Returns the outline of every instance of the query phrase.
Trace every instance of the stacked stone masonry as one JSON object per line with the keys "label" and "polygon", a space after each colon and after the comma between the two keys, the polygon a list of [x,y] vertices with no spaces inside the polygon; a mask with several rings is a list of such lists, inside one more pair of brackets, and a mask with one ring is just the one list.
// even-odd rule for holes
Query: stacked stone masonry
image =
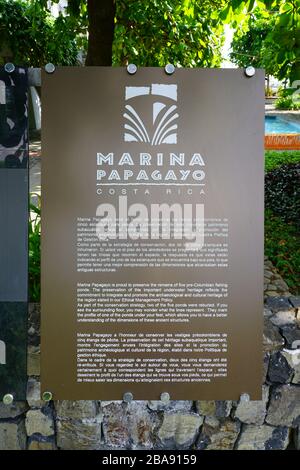
{"label": "stacked stone masonry", "polygon": [[[288,291],[284,281],[276,283],[275,272],[271,265],[267,262],[266,270],[268,282],[265,287],[264,332],[263,340],[264,348],[264,374],[261,401],[248,401],[244,398],[237,402],[229,401],[172,401],[165,403],[158,401],[134,401],[128,404],[121,401],[56,401],[45,404],[40,398],[39,365],[39,304],[30,304],[27,402],[17,402],[10,406],[0,404],[0,449],[56,450],[60,449],[173,449],[226,450],[230,449],[247,450],[283,450],[291,448],[300,450],[300,297],[292,296]],[[272,290],[272,285],[277,286],[278,290]],[[270,296],[266,289],[275,294]],[[272,272],[271,278],[267,271]]]}

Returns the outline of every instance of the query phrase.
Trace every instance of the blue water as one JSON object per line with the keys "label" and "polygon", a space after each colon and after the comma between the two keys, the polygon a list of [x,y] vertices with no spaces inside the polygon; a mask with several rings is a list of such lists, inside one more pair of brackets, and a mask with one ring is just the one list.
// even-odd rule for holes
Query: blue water
{"label": "blue water", "polygon": [[296,122],[287,121],[280,117],[274,116],[276,117],[266,116],[265,119],[265,134],[288,134],[292,133],[295,134],[300,133],[300,123]]}

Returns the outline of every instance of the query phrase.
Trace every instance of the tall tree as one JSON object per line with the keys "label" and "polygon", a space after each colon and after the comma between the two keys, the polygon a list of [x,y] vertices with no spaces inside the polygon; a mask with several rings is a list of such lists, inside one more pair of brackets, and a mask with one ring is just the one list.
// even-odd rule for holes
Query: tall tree
{"label": "tall tree", "polygon": [[179,66],[219,66],[221,61],[221,48],[223,40],[223,30],[220,12],[227,2],[222,0],[165,0],[69,0],[68,12],[77,17],[88,30],[88,49],[86,65],[126,65],[129,61],[141,66],[161,66],[170,61]]}
{"label": "tall tree", "polygon": [[112,47],[114,35],[115,0],[87,0],[88,20],[88,32],[89,36],[87,56],[86,61],[86,65],[92,65],[107,66],[112,65]]}

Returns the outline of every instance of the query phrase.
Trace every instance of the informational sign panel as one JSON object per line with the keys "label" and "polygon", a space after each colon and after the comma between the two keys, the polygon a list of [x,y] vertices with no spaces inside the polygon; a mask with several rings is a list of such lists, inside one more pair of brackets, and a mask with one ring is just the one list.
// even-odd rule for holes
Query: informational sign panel
{"label": "informational sign panel", "polygon": [[42,390],[52,392],[54,399],[122,399],[124,393],[131,392],[135,399],[159,399],[162,392],[169,392],[171,399],[229,400],[247,392],[254,401],[261,398],[262,362],[263,261],[263,158],[264,136],[264,73],[260,69],[249,79],[242,70],[180,69],[168,76],[162,68],[141,68],[132,76],[123,68],[92,67],[57,68],[53,74],[42,73],[43,94],[42,249]]}
{"label": "informational sign panel", "polygon": [[5,394],[11,394],[17,399],[24,399],[26,395],[26,353],[27,319],[28,263],[28,134],[27,70],[23,68],[16,68],[10,73],[0,67],[0,219],[1,223],[0,236],[0,401]]}

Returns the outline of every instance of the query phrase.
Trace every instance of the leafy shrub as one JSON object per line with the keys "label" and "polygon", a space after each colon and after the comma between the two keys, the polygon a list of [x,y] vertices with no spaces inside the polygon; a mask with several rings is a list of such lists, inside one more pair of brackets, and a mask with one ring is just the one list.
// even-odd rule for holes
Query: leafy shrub
{"label": "leafy shrub", "polygon": [[287,96],[285,97],[279,97],[275,102],[275,108],[281,110],[296,110],[300,109],[300,104],[293,101],[293,100],[291,96]]}
{"label": "leafy shrub", "polygon": [[296,151],[292,150],[294,151],[266,151],[265,154],[265,171],[268,172],[272,170],[285,164],[294,163],[300,162],[300,151]]}
{"label": "leafy shrub", "polygon": [[40,302],[40,245],[41,223],[41,211],[40,207],[41,203],[41,197],[37,194],[31,194],[30,199],[36,197],[38,202],[36,206],[31,201],[29,205],[30,207],[29,227],[28,231],[29,243],[29,300],[33,302]]}
{"label": "leafy shrub", "polygon": [[287,223],[291,222],[300,228],[300,163],[292,164],[283,165],[267,173],[265,177],[265,203],[267,208],[271,209],[274,213],[278,215]]}
{"label": "leafy shrub", "polygon": [[275,216],[272,211],[267,209],[265,213],[265,255],[271,260],[278,270],[281,275],[285,280],[289,287],[290,291],[296,295],[300,295],[300,237],[295,227],[282,221],[279,217]]}
{"label": "leafy shrub", "polygon": [[284,88],[279,86],[277,94],[279,98],[285,97],[289,97],[295,92],[295,88],[288,87]]}

